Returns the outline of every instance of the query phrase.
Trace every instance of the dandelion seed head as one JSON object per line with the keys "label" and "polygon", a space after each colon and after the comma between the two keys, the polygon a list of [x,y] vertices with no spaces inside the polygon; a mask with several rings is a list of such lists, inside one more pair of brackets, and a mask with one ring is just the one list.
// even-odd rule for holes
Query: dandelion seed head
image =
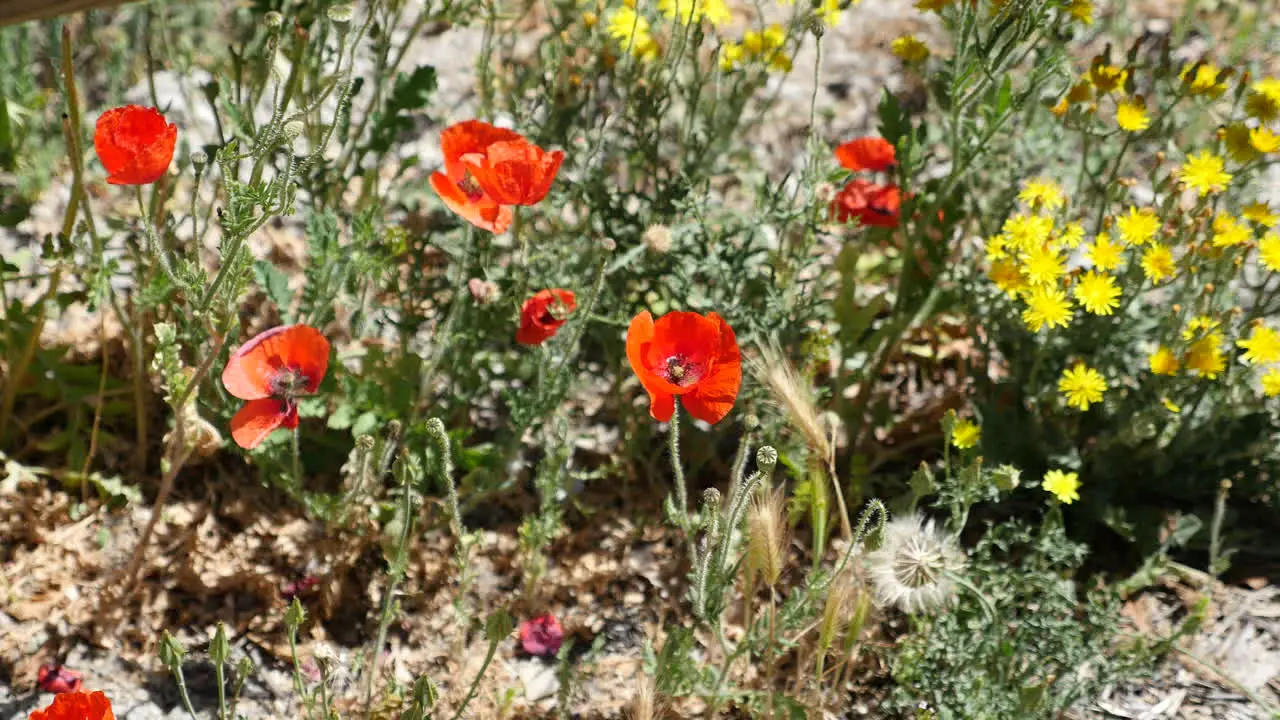
{"label": "dandelion seed head", "polygon": [[880,548],[868,554],[866,560],[868,574],[878,605],[895,606],[907,613],[921,613],[936,610],[948,602],[956,586],[950,576],[962,570],[966,559],[952,537],[936,527],[933,521],[914,513],[894,519],[885,526]]}

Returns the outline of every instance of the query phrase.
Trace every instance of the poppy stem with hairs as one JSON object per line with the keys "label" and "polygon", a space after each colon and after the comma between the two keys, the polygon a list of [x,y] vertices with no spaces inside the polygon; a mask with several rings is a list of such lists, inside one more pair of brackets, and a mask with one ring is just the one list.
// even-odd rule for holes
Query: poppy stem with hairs
{"label": "poppy stem with hairs", "polygon": [[678,397],[674,401],[674,410],[669,423],[669,450],[676,490],[675,514],[677,523],[685,536],[691,563],[696,562],[696,554],[688,510],[688,496],[686,482],[682,466],[679,449],[680,415],[680,403]]}
{"label": "poppy stem with hairs", "polygon": [[296,427],[291,431],[292,461],[292,472],[295,488],[300,488],[302,481],[302,469],[300,455],[300,430]]}
{"label": "poppy stem with hairs", "polygon": [[186,447],[184,414],[183,409],[187,403],[193,400],[203,379],[209,372],[214,362],[221,354],[229,337],[229,329],[224,327],[216,346],[205,359],[191,378],[184,392],[173,405],[175,409],[174,430],[165,458],[168,466],[163,474],[156,500],[146,526],[139,538],[126,568],[122,585],[122,598],[132,592],[152,533],[172,489],[177,475],[192,452]]}

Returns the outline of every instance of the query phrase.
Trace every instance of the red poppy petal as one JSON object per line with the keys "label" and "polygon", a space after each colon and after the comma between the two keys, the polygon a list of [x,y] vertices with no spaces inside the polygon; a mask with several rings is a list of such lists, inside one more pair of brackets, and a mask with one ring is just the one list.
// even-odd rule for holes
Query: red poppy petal
{"label": "red poppy petal", "polygon": [[306,392],[315,392],[327,371],[330,344],[318,330],[304,325],[293,325],[274,328],[259,334],[245,343],[231,355],[222,373],[222,382],[230,394],[245,401],[270,397],[275,389],[271,382],[279,371],[286,369],[297,371],[307,378]]}
{"label": "red poppy petal", "polygon": [[109,110],[99,117],[95,127],[94,144],[99,158],[108,173],[107,181],[112,184],[127,185],[150,184],[162,177],[170,165],[176,144],[177,127],[167,122],[162,114],[154,108],[130,105]]}
{"label": "red poppy petal", "polygon": [[[677,388],[656,374],[646,361],[649,346],[654,342],[656,325],[650,312],[643,311],[634,317],[629,326],[626,338],[626,350],[629,364],[651,399],[651,414],[657,419],[664,421],[669,418],[673,406],[671,400],[672,390]],[[664,396],[665,401],[662,407],[658,406]],[[665,417],[659,417],[659,413],[665,413]]]}
{"label": "red poppy petal", "polygon": [[486,193],[499,203],[505,205],[533,205],[545,198],[565,155],[560,150],[549,154],[536,145],[521,139],[494,143],[487,149],[482,161],[469,164],[468,169]]}
{"label": "red poppy petal", "polygon": [[670,421],[674,413],[675,405],[675,396],[671,394],[662,392],[649,391],[650,399],[650,411],[651,417],[660,422],[666,422]]}
{"label": "red poppy petal", "polygon": [[254,449],[270,434],[281,427],[286,427],[292,416],[292,427],[296,427],[296,412],[289,412],[284,402],[271,398],[250,401],[241,408],[231,420],[232,437],[239,446],[246,449]]}
{"label": "red poppy petal", "polygon": [[115,720],[110,702],[104,693],[100,691],[86,693],[78,691],[58,694],[50,705],[44,709],[32,712],[29,716],[29,720]]}
{"label": "red poppy petal", "polygon": [[452,125],[441,133],[441,147],[448,176],[458,182],[465,176],[466,168],[462,158],[469,154],[483,154],[488,147],[496,142],[523,140],[522,136],[511,130],[497,127],[485,122],[473,119]]}
{"label": "red poppy petal", "polygon": [[467,197],[453,180],[442,173],[433,173],[430,179],[430,184],[448,208],[476,227],[497,234],[505,232],[513,220],[513,210],[509,207],[496,205],[487,195],[480,201],[474,201]]}
{"label": "red poppy petal", "polygon": [[858,171],[867,170],[875,172],[887,169],[896,163],[896,151],[893,145],[881,137],[862,137],[842,144],[836,148],[835,154],[841,165],[852,171]]}

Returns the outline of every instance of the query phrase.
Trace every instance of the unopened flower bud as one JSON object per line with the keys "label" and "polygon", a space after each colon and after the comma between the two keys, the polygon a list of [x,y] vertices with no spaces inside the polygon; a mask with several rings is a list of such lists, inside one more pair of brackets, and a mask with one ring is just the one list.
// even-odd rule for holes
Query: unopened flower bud
{"label": "unopened flower bud", "polygon": [[190,155],[190,161],[197,169],[201,168],[208,163],[208,156],[203,150],[195,150]]}
{"label": "unopened flower bud", "polygon": [[583,13],[581,17],[583,24],[586,28],[592,28],[598,23],[598,14],[588,11]]}
{"label": "unopened flower bud", "polygon": [[479,304],[484,305],[491,303],[499,296],[499,290],[497,285],[490,281],[486,281],[479,278],[471,278],[468,282],[467,286],[471,295]]}
{"label": "unopened flower bud", "polygon": [[673,245],[673,236],[671,231],[666,225],[660,224],[655,224],[646,229],[641,238],[649,250],[657,254],[664,254],[670,251]]}
{"label": "unopened flower bud", "polygon": [[600,247],[606,252],[611,252],[615,251],[617,246],[616,241],[611,238],[605,237],[600,242]]}
{"label": "unopened flower bud", "polygon": [[778,453],[774,447],[766,445],[758,449],[756,456],[757,464],[764,470],[770,470],[776,465],[778,458]]}
{"label": "unopened flower bud", "polygon": [[758,416],[753,413],[749,413],[744,418],[744,426],[749,430],[753,430],[759,427],[760,423]]}
{"label": "unopened flower bud", "polygon": [[354,8],[351,4],[342,3],[330,7],[327,11],[328,19],[337,25],[346,25],[351,22],[354,16]]}
{"label": "unopened flower bud", "polygon": [[286,139],[291,142],[300,136],[304,129],[304,124],[298,120],[293,120],[284,124],[282,131]]}
{"label": "unopened flower bud", "polygon": [[268,28],[278,28],[283,25],[284,17],[280,12],[276,11],[270,11],[264,15],[264,22]]}

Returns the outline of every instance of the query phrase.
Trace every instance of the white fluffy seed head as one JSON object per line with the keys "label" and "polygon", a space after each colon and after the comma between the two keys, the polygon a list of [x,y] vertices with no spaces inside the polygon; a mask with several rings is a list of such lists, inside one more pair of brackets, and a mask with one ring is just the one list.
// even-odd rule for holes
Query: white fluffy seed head
{"label": "white fluffy seed head", "polygon": [[666,226],[661,224],[655,224],[646,229],[643,234],[642,238],[648,249],[656,254],[664,254],[668,252],[672,249],[674,240],[671,230]]}
{"label": "white fluffy seed head", "polygon": [[881,547],[867,555],[866,568],[878,603],[882,606],[896,606],[906,613],[930,612],[948,603],[956,586],[951,576],[963,570],[966,557],[950,536],[936,527],[933,521],[913,513],[893,520],[885,527]]}

